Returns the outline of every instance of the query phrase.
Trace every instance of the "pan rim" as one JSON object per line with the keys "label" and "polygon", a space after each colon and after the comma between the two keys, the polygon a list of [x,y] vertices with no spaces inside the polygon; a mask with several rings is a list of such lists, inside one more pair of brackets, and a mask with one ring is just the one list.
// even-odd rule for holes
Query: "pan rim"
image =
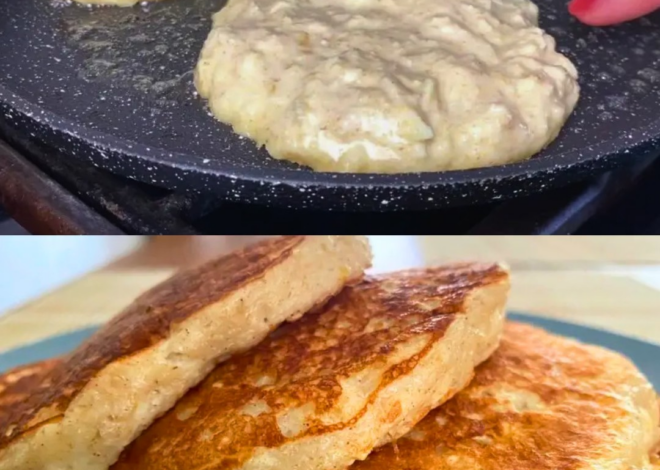
{"label": "pan rim", "polygon": [[[617,157],[635,157],[635,153],[646,152],[660,137],[660,118],[649,123],[643,128],[630,131],[625,135],[602,141],[595,145],[546,157],[536,157],[520,162],[503,165],[464,170],[454,170],[435,172],[383,174],[377,173],[346,173],[316,172],[310,169],[273,169],[232,167],[216,159],[148,146],[139,142],[118,138],[106,132],[90,129],[68,118],[62,117],[23,98],[0,83],[0,103],[4,103],[10,110],[50,129],[86,145],[107,159],[106,152],[115,153],[182,171],[196,171],[208,175],[273,185],[285,184],[297,187],[366,188],[378,187],[393,190],[414,187],[434,187],[448,185],[471,185],[507,179],[523,179],[561,172]],[[620,147],[624,139],[630,142],[630,146]],[[612,167],[612,162],[603,164],[603,170]],[[175,155],[181,162],[171,160]]]}

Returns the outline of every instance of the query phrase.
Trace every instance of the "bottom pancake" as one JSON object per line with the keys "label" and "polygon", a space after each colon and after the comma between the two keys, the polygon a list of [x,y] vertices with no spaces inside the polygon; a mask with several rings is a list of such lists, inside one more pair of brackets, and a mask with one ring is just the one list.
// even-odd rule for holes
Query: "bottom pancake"
{"label": "bottom pancake", "polygon": [[658,403],[651,385],[630,361],[617,353],[553,335],[531,326],[508,323],[500,347],[489,360],[479,367],[472,383],[447,403],[429,414],[403,438],[374,452],[365,461],[354,464],[350,470],[577,470],[597,469],[608,470],[646,470],[651,468],[649,453],[658,438]]}

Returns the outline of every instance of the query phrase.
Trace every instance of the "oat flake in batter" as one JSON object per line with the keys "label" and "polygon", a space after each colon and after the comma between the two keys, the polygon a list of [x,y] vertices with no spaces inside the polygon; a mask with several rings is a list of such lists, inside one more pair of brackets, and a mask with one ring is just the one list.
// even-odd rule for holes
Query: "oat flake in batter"
{"label": "oat flake in batter", "polygon": [[205,44],[196,71],[196,86],[218,119],[233,126],[234,130],[264,145],[273,157],[299,162],[321,171],[364,172],[402,172],[462,169],[496,165],[527,159],[554,139],[578,100],[577,72],[571,62],[555,50],[555,41],[537,27],[538,8],[528,0],[231,0],[214,18],[214,27]]}

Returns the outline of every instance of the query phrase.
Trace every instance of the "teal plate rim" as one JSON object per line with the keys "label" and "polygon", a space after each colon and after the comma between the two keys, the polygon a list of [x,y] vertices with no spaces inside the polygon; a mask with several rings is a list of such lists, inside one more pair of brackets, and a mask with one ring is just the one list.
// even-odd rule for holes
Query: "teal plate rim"
{"label": "teal plate rim", "polygon": [[[630,358],[654,385],[655,389],[660,391],[660,346],[652,343],[600,329],[535,315],[512,312],[507,315],[510,320],[533,324],[552,332],[579,340],[583,342],[599,345],[619,352]],[[96,330],[99,326],[94,326],[47,338],[37,342],[10,350],[0,354],[0,372],[25,364],[46,359],[66,353],[73,349]]]}

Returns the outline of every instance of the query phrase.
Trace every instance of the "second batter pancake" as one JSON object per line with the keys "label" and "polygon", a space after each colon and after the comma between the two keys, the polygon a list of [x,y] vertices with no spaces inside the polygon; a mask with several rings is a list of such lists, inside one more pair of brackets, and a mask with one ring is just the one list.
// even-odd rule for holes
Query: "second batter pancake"
{"label": "second batter pancake", "polygon": [[391,173],[466,169],[504,164],[528,159],[554,139],[576,104],[579,94],[576,69],[566,57],[556,51],[555,40],[538,28],[538,8],[529,0],[231,0],[214,17],[214,26],[202,50],[195,76],[198,92],[207,99],[214,116],[265,147],[273,157],[295,161],[321,171]]}

